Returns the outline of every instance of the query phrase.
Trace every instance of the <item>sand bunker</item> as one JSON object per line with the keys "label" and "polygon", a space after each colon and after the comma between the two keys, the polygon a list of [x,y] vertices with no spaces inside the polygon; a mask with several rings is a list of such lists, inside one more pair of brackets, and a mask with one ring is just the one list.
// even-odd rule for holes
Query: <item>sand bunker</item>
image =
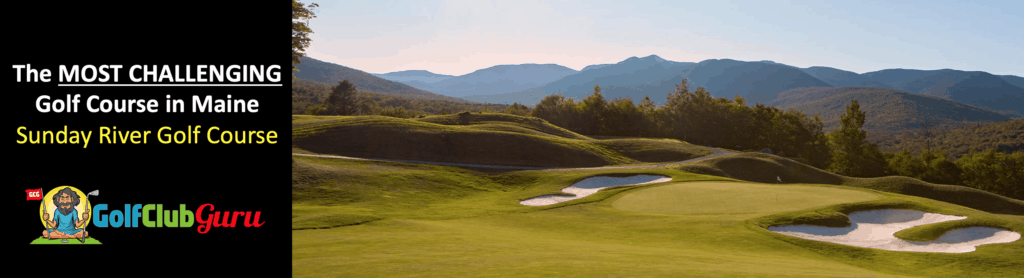
{"label": "sand bunker", "polygon": [[898,231],[921,225],[965,219],[967,217],[947,215],[910,210],[887,209],[856,212],[848,216],[852,224],[848,227],[842,228],[836,228],[806,225],[789,225],[768,227],[770,231],[782,234],[811,240],[836,243],[845,245],[895,251],[929,252],[942,253],[963,253],[975,251],[978,245],[1014,242],[1022,237],[1019,233],[1002,229],[983,227],[975,227],[955,229],[947,232],[934,241],[921,242],[899,239],[893,236]]}
{"label": "sand bunker", "polygon": [[595,193],[602,189],[615,186],[631,185],[629,186],[667,182],[673,180],[669,177],[654,175],[638,175],[626,177],[610,177],[602,176],[587,178],[563,189],[562,192],[576,195],[574,196],[548,195],[536,197],[521,201],[520,204],[530,206],[544,206],[582,198]]}

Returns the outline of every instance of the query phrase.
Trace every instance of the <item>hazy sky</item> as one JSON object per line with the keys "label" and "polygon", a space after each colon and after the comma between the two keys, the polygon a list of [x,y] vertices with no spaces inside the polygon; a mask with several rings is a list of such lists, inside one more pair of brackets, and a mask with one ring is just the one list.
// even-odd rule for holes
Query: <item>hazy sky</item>
{"label": "hazy sky", "polygon": [[302,0],[318,3],[317,18],[310,21],[313,42],[307,53],[310,57],[373,73],[383,73],[404,70],[428,70],[435,73],[457,75],[500,64],[553,63],[579,70],[590,64],[614,63],[633,56],[641,57],[655,54],[669,60],[691,62],[725,58],[748,61],[768,60],[800,67],[827,66],[861,73],[889,68],[930,69],[947,68],[1024,76],[1024,1],[986,1],[978,4],[961,1],[881,1],[874,2],[831,1],[827,4],[805,1],[673,1],[343,1]]}

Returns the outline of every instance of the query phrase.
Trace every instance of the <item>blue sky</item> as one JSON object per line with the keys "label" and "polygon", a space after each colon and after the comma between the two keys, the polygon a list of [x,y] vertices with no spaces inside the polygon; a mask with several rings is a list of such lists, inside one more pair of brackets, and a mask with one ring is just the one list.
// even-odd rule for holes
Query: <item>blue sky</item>
{"label": "blue sky", "polygon": [[724,58],[748,61],[768,60],[800,67],[827,66],[861,73],[889,68],[932,69],[946,68],[1024,76],[1024,1],[891,1],[866,1],[859,4],[848,1],[566,1],[343,1],[303,0],[318,3],[317,18],[311,21],[313,43],[306,53],[311,57],[373,73],[417,69],[443,74],[460,75],[498,64],[553,63],[579,70],[587,65],[618,62],[632,56],[658,55],[669,60],[692,62]]}

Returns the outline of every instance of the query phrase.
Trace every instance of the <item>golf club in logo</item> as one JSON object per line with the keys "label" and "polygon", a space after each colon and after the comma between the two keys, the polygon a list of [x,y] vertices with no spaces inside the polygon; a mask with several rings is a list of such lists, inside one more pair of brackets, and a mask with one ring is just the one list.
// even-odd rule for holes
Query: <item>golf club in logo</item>
{"label": "golf club in logo", "polygon": [[42,196],[39,214],[44,227],[41,237],[35,240],[30,244],[65,244],[69,243],[88,244],[101,244],[96,239],[91,237],[86,229],[91,220],[90,213],[91,204],[89,196],[99,196],[99,189],[86,193],[74,187],[68,186],[61,186],[51,190],[46,194]]}

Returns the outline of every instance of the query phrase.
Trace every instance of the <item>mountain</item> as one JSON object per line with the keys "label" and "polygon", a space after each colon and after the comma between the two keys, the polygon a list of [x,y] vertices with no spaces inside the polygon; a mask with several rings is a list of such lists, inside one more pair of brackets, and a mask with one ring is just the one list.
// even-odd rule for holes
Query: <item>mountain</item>
{"label": "mountain", "polygon": [[627,86],[610,86],[604,89],[605,98],[630,97],[637,101],[645,96],[650,96],[651,100],[659,104],[663,104],[668,94],[675,90],[675,85],[680,84],[683,79],[688,79],[692,91],[699,87],[703,87],[716,97],[732,98],[737,95],[742,96],[747,99],[748,103],[765,103],[775,98],[778,93],[788,89],[804,87],[826,87],[830,85],[794,67],[767,61],[749,62],[726,59],[719,60],[706,60],[665,77],[639,84]]}
{"label": "mountain", "polygon": [[596,69],[605,67],[610,66],[615,64],[596,64],[594,65],[589,65],[580,70],[581,72],[584,71]]}
{"label": "mountain", "polygon": [[1006,82],[1018,87],[1024,88],[1024,77],[1009,75],[1001,75],[1003,76],[999,76]]}
{"label": "mountain", "polygon": [[897,70],[886,70],[863,74],[877,81],[884,82],[892,88],[903,91],[946,98],[966,103],[983,106],[999,111],[1004,114],[1017,116],[1024,115],[1024,89],[1007,82],[1006,78],[979,71],[971,72],[947,69],[929,71],[896,69]]}
{"label": "mountain", "polygon": [[972,104],[984,106],[996,110],[1011,110],[1020,113],[1024,113],[1024,88],[1018,87],[1011,84],[999,77],[985,72],[966,72],[952,71],[912,80],[908,83],[917,81],[930,81],[934,78],[945,82],[938,83],[934,81],[925,83],[924,85],[933,85],[918,91],[922,94],[937,96]]}
{"label": "mountain", "polygon": [[449,75],[437,74],[423,70],[407,70],[405,71],[401,71],[382,74],[372,74],[378,77],[391,81],[406,83],[404,82],[411,82],[433,83],[441,81],[455,76]]}
{"label": "mountain", "polygon": [[748,103],[767,103],[773,101],[780,92],[791,89],[809,87],[869,87],[889,89],[940,97],[990,109],[1012,117],[1024,117],[1024,82],[1024,78],[1009,75],[997,76],[981,71],[970,72],[947,69],[936,70],[888,69],[860,74],[840,69],[819,66],[799,68],[770,61],[739,61],[727,59],[706,60],[696,63],[668,61],[656,55],[643,57],[631,57],[617,63],[590,65],[577,72],[557,65],[537,65],[533,64],[496,66],[462,76],[448,77],[423,71],[408,71],[399,76],[387,76],[420,89],[479,102],[535,104],[550,94],[561,93],[567,97],[581,99],[591,94],[595,85],[600,86],[605,99],[631,98],[637,101],[648,95],[656,104],[664,104],[666,97],[684,79],[688,79],[692,89],[703,87],[716,97],[732,98],[737,95],[746,98]]}
{"label": "mountain", "polygon": [[[782,64],[758,62],[748,62],[726,59],[702,61],[695,67],[683,71],[680,76],[690,80],[694,85],[704,87],[717,97],[731,98],[735,95],[746,97],[749,103],[764,103],[773,99],[778,93],[788,89],[804,87],[827,87],[831,85],[805,73],[797,68]],[[679,78],[680,83],[683,78]]]}
{"label": "mountain", "polygon": [[371,91],[386,95],[420,99],[443,100],[458,102],[466,102],[465,100],[436,94],[415,88],[404,84],[383,79],[368,73],[358,70],[335,64],[307,57],[302,57],[300,63],[294,66],[300,71],[293,73],[296,78],[302,78],[334,86],[343,80],[347,80],[351,82],[361,91]]}
{"label": "mountain", "polygon": [[867,76],[848,71],[827,67],[816,66],[802,69],[801,70],[810,75],[829,84],[834,87],[861,86],[869,87],[890,88],[890,87]]}
{"label": "mountain", "polygon": [[764,103],[774,98],[777,93],[792,88],[826,86],[830,85],[794,67],[769,61],[747,62],[727,59],[715,60],[706,60],[696,64],[691,63],[667,61],[655,55],[642,58],[632,57],[616,64],[583,71],[539,88],[508,94],[489,96],[466,96],[467,100],[486,102],[535,104],[546,96],[559,91],[565,96],[580,99],[592,94],[594,85],[601,86],[603,96],[607,99],[626,97],[638,101],[646,96],[656,103],[663,104],[667,96],[684,78],[689,80],[692,89],[701,86],[709,90],[713,96],[731,98],[736,95],[746,97],[749,103]]}
{"label": "mountain", "polygon": [[886,69],[878,71],[861,74],[872,80],[886,84],[895,83],[903,80],[916,78],[942,71],[940,70],[924,70],[902,69]]}
{"label": "mountain", "polygon": [[402,82],[417,88],[448,96],[459,97],[470,95],[485,95],[506,93],[520,91],[541,86],[577,72],[576,70],[555,64],[520,64],[518,65],[500,65],[478,70],[465,75],[456,76],[433,82],[424,82],[419,80],[407,81]]}
{"label": "mountain", "polygon": [[852,100],[857,100],[866,115],[864,129],[870,131],[899,131],[919,128],[926,120],[935,123],[940,127],[952,127],[977,122],[998,122],[1010,120],[1010,118],[994,111],[969,105],[945,98],[916,94],[890,89],[867,87],[811,87],[787,90],[779,94],[777,98],[767,104],[783,109],[793,109],[801,111],[808,115],[818,114],[822,116],[826,131],[840,127],[839,119]]}
{"label": "mountain", "polygon": [[464,98],[472,101],[508,103],[516,102],[528,104],[534,104],[538,102],[545,96],[559,92],[568,97],[581,98],[592,93],[595,85],[599,85],[603,88],[615,86],[626,86],[644,83],[661,77],[669,75],[696,64],[688,62],[678,62],[666,60],[656,55],[651,55],[642,58],[632,57],[614,64],[595,65],[586,67],[577,74],[571,75],[546,85],[528,90],[505,94],[484,96],[468,96]]}

